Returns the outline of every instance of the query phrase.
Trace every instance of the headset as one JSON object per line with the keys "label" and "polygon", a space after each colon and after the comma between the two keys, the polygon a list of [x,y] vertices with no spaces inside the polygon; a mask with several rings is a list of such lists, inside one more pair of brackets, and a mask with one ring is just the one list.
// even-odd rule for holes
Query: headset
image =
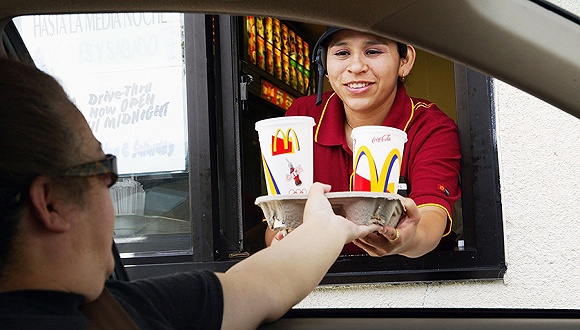
{"label": "headset", "polygon": [[313,59],[312,64],[316,64],[317,68],[318,75],[317,94],[316,105],[319,106],[322,100],[322,96],[324,77],[326,73],[326,58],[328,42],[333,34],[343,29],[344,28],[332,27],[328,27],[324,33],[320,36],[314,47],[314,53],[315,55]]}
{"label": "headset", "polygon": [[[320,36],[316,43],[314,47],[314,56],[311,63],[317,66],[318,79],[317,83],[317,91],[316,106],[320,105],[322,98],[323,87],[324,77],[326,73],[326,60],[328,44],[333,34],[345,28],[333,27],[328,27],[324,33]],[[407,53],[407,44],[397,42],[397,47],[399,55],[402,58],[406,57]]]}

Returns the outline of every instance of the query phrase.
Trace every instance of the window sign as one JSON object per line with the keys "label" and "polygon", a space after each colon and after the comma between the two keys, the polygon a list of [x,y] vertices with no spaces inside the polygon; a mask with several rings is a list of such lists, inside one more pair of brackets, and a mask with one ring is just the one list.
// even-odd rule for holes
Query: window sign
{"label": "window sign", "polygon": [[182,15],[170,13],[106,13],[101,14],[48,15],[19,17],[15,22],[37,66],[46,72],[58,78],[73,101],[85,116],[93,132],[102,144],[105,152],[115,154],[118,158],[120,174],[177,171],[183,171],[186,167],[186,145],[185,72],[182,45]]}

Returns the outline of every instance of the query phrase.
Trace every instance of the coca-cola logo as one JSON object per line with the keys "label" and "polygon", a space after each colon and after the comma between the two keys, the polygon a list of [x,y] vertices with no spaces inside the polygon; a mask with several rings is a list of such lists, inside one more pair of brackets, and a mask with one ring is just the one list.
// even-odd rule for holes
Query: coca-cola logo
{"label": "coca-cola logo", "polygon": [[373,144],[378,143],[386,142],[391,140],[391,138],[390,134],[384,134],[384,135],[372,138],[372,142]]}

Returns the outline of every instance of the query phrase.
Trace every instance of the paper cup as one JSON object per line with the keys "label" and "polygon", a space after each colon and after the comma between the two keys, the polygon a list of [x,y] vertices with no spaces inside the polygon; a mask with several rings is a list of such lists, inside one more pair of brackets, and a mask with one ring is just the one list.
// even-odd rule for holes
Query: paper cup
{"label": "paper cup", "polygon": [[404,131],[390,127],[380,126],[361,126],[353,129],[351,135],[353,142],[353,166],[352,191],[366,191],[392,193],[396,194],[400,173],[404,145],[407,140],[407,136]]}
{"label": "paper cup", "polygon": [[256,122],[255,128],[258,132],[263,164],[266,185],[269,195],[300,194],[307,194],[313,182],[313,127],[315,123],[313,118],[305,116],[290,116],[266,119]]}

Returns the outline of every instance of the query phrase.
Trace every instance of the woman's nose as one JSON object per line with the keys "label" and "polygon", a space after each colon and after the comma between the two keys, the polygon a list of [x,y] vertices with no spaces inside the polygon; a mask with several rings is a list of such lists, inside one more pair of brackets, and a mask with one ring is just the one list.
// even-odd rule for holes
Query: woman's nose
{"label": "woman's nose", "polygon": [[348,66],[348,70],[351,72],[355,73],[364,72],[368,70],[368,66],[364,54],[355,53],[352,57],[351,55],[351,60]]}

